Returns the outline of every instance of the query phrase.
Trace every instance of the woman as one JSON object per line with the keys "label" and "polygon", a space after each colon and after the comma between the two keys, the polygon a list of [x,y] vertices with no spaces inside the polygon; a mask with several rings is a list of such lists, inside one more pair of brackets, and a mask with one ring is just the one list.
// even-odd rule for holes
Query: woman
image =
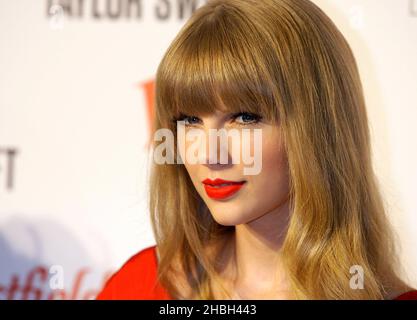
{"label": "woman", "polygon": [[153,229],[157,245],[143,250],[130,259],[108,282],[98,298],[103,299],[392,299],[417,298],[417,293],[400,278],[400,270],[393,237],[371,162],[369,129],[362,87],[355,59],[347,42],[330,19],[309,0],[210,0],[196,11],[171,44],[161,62],[156,75],[156,95],[155,130],[166,128],[176,134],[182,123],[186,133],[197,129],[206,134],[211,129],[252,130],[245,146],[255,147],[255,129],[261,129],[262,168],[257,175],[244,174],[244,164],[218,161],[210,152],[205,152],[206,162],[190,163],[184,155],[193,153],[191,142],[185,142],[180,164],[152,164],[150,206]]}

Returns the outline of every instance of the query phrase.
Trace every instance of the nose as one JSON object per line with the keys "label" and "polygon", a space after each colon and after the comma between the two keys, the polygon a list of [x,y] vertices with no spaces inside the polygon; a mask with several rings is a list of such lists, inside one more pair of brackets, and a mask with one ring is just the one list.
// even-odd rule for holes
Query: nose
{"label": "nose", "polygon": [[227,132],[225,129],[218,131],[220,129],[214,129],[205,130],[207,139],[205,152],[203,156],[203,165],[207,167],[212,170],[221,170],[229,168],[233,165],[232,157],[229,151],[228,142]]}

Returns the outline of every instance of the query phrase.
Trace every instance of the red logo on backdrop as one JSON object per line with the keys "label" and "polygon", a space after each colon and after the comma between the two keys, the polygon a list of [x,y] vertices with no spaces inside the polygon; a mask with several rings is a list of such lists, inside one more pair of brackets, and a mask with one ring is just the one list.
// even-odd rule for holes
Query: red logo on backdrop
{"label": "red logo on backdrop", "polygon": [[146,101],[146,110],[148,126],[148,147],[151,145],[154,128],[153,129],[154,111],[155,89],[155,81],[153,80],[148,80],[150,81],[146,81],[139,84],[139,88],[144,91]]}
{"label": "red logo on backdrop", "polygon": [[101,288],[83,288],[83,282],[89,272],[89,268],[81,268],[76,274],[72,283],[68,288],[64,289],[53,290],[49,289],[49,277],[50,275],[47,267],[43,266],[37,266],[32,269],[21,277],[15,274],[11,276],[9,285],[0,285],[0,296],[2,299],[13,300],[84,300],[95,299],[95,298],[110,276],[113,272],[109,272],[104,275]]}

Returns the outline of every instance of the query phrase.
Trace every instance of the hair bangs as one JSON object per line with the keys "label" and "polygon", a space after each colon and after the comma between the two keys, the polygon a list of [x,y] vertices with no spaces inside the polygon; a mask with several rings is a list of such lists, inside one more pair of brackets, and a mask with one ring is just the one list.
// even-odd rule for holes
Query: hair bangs
{"label": "hair bangs", "polygon": [[212,114],[217,110],[227,113],[246,112],[255,113],[272,122],[277,122],[278,116],[278,109],[277,84],[272,81],[273,76],[269,74],[268,62],[270,58],[262,55],[267,54],[260,49],[259,37],[247,38],[242,31],[248,28],[244,21],[233,17],[227,17],[219,13],[214,17],[207,15],[197,27],[190,24],[179,35],[167,52],[158,69],[156,90],[159,90],[157,97],[158,108],[165,114],[161,117],[164,123],[171,123],[182,115],[196,116]]}

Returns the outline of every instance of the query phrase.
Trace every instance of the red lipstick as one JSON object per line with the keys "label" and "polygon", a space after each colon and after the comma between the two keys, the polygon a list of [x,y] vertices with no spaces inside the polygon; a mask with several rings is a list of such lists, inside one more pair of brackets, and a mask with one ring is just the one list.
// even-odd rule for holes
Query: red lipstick
{"label": "red lipstick", "polygon": [[212,180],[208,178],[202,181],[204,185],[205,190],[208,196],[214,199],[224,199],[232,195],[240,190],[240,189],[246,181],[233,181],[225,180],[218,178]]}

